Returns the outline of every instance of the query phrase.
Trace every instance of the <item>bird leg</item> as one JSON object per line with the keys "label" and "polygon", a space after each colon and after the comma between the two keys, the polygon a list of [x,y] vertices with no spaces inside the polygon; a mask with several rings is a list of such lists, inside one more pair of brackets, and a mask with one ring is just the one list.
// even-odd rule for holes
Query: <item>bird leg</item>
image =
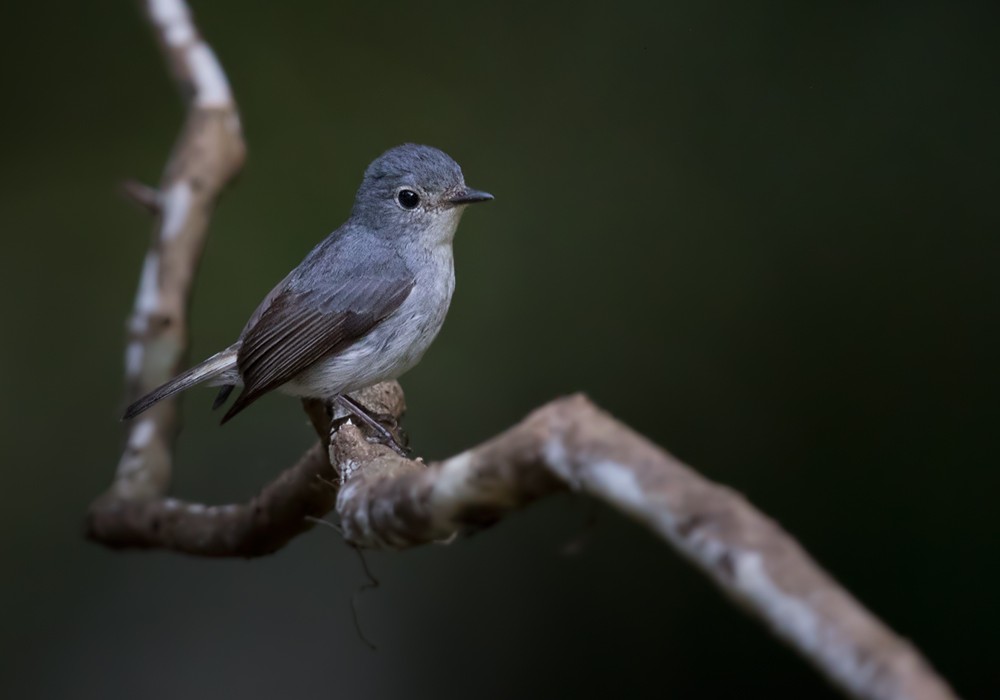
{"label": "bird leg", "polygon": [[399,442],[393,433],[374,416],[361,404],[346,394],[338,394],[328,406],[328,412],[333,416],[333,403],[338,403],[344,409],[356,417],[373,431],[379,437],[381,442],[394,450],[401,456],[406,457],[409,453]]}

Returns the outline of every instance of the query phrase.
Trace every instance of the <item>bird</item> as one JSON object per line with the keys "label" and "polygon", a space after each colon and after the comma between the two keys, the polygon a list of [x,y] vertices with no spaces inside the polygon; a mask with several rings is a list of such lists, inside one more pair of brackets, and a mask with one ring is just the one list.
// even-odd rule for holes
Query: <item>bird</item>
{"label": "bird", "polygon": [[[223,425],[270,391],[323,400],[331,411],[336,401],[370,425],[374,419],[348,395],[369,386],[399,377],[418,363],[443,325],[455,287],[453,239],[466,206],[494,199],[492,194],[467,187],[461,167],[443,151],[430,146],[407,143],[387,150],[372,162],[365,171],[348,220],[318,244],[260,303],[233,344],[175,377],[129,405],[122,420],[133,419],[158,402],[202,383],[221,387],[212,408],[221,407],[238,386],[242,390],[222,418]],[[373,427],[388,435],[377,423]]]}

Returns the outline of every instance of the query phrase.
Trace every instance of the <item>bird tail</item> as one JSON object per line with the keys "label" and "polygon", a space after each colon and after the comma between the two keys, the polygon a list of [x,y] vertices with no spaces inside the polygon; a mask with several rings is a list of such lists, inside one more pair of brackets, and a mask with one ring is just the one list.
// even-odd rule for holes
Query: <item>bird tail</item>
{"label": "bird tail", "polygon": [[135,417],[160,401],[203,382],[216,378],[236,368],[238,345],[234,345],[210,357],[199,364],[180,374],[136,401],[127,408],[122,419],[127,420]]}

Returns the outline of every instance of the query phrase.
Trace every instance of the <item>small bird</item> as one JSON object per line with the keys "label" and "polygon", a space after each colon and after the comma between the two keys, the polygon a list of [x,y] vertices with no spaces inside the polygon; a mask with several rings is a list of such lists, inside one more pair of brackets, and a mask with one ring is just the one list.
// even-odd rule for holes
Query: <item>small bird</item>
{"label": "small bird", "polygon": [[[452,244],[459,221],[467,205],[494,199],[491,194],[466,187],[461,167],[445,153],[430,146],[406,144],[388,150],[367,167],[348,220],[320,243],[265,298],[251,316],[236,342],[142,397],[127,408],[123,419],[133,418],[165,398],[202,383],[222,387],[213,408],[223,405],[235,387],[242,386],[242,391],[221,420],[225,423],[270,390],[343,404],[360,419],[370,424],[375,422],[348,394],[383,381],[397,378],[417,364],[443,325],[455,285]],[[372,427],[388,435],[376,422]]]}

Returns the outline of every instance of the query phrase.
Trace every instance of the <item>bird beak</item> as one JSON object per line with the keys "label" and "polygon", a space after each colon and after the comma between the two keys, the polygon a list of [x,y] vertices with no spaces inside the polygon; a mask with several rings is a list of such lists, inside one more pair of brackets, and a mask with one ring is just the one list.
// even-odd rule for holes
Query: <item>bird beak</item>
{"label": "bird beak", "polygon": [[466,187],[450,196],[447,200],[450,204],[457,206],[464,205],[493,200],[494,196],[489,193],[472,189]]}

